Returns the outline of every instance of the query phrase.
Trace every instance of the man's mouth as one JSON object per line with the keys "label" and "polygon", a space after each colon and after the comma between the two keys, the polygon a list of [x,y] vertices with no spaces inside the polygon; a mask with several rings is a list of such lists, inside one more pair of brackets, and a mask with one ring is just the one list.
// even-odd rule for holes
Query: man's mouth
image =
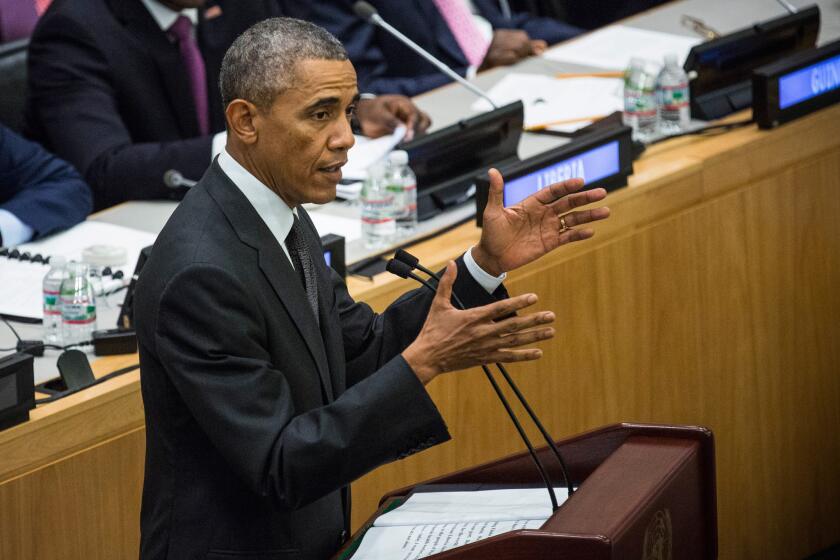
{"label": "man's mouth", "polygon": [[335,163],[332,165],[320,167],[319,170],[320,171],[328,173],[334,173],[340,171],[342,166],[346,164],[348,160],[342,160],[342,161]]}

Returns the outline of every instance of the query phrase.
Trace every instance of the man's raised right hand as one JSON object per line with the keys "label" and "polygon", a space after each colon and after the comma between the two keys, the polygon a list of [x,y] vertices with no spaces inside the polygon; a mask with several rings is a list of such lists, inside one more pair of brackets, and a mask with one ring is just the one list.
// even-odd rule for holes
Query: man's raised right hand
{"label": "man's raised right hand", "polygon": [[406,348],[402,355],[424,385],[441,373],[468,368],[473,366],[497,362],[514,362],[540,359],[542,351],[535,348],[520,348],[554,337],[554,328],[542,326],[554,321],[554,313],[545,311],[522,316],[511,314],[531,306],[537,302],[536,294],[527,294],[492,303],[485,306],[463,310],[456,309],[451,303],[452,288],[457,274],[455,262],[450,261],[440,282],[428,315],[420,333],[413,343]]}

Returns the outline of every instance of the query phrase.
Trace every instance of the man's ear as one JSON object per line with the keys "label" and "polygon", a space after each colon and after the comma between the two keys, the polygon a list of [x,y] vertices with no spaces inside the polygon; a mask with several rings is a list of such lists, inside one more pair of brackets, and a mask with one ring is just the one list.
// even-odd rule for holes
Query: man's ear
{"label": "man's ear", "polygon": [[233,134],[242,142],[246,144],[254,144],[258,138],[258,108],[252,103],[242,99],[235,99],[228,104],[225,111],[228,134]]}

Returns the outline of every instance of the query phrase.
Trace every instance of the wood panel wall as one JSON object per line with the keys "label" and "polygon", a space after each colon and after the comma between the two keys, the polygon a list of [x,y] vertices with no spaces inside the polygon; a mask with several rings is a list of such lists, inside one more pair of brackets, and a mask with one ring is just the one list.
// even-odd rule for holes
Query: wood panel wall
{"label": "wood panel wall", "polygon": [[[712,139],[686,139],[660,144],[638,161],[629,187],[609,196],[613,217],[599,226],[595,240],[566,248],[510,276],[507,286],[513,293],[537,292],[541,306],[557,313],[558,337],[543,345],[545,356],[539,363],[513,366],[510,370],[557,438],[618,421],[702,424],[714,430],[716,438],[721,559],[798,559],[840,540],[840,343],[840,137],[838,106],[768,133],[746,128]],[[17,560],[136,559],[144,446],[138,373],[134,372],[37,410],[29,423],[0,432],[0,558]],[[453,441],[379,469],[354,484],[354,527],[367,517],[385,491],[522,449],[480,372],[473,370],[444,375],[428,387],[453,433]],[[415,249],[428,265],[438,266],[474,242],[480,233],[467,224]],[[370,282],[350,278],[351,293],[380,309],[412,284],[383,275]],[[101,359],[94,367],[99,374],[124,366],[137,357]]]}

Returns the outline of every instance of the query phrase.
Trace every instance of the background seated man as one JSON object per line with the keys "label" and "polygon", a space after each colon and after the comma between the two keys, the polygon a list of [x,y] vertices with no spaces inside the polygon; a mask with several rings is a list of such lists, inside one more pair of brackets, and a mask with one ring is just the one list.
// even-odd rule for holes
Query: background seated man
{"label": "background seated man", "polygon": [[78,174],[70,165],[48,153],[40,146],[22,138],[4,126],[0,125],[0,246],[10,247],[72,226],[86,218],[92,207],[90,190]]}
{"label": "background seated man", "polygon": [[[369,0],[385,20],[461,75],[469,76],[480,70],[512,64],[526,57],[542,53],[547,46],[576,35],[581,30],[551,18],[535,17],[525,13],[513,13],[510,19],[505,18],[496,0],[429,0],[406,2],[387,0]],[[343,42],[358,74],[360,90],[378,93],[398,93],[413,96],[447,83],[451,80],[408,47],[383,30],[355,16],[352,7],[356,0],[313,0],[306,2],[284,0],[287,14],[313,22],[326,28]]]}
{"label": "background seated man", "polygon": [[[189,179],[198,180],[224,144],[224,114],[217,87],[222,56],[235,38],[252,24],[280,13],[278,0],[75,0],[52,4],[37,25],[30,44],[27,113],[27,134],[79,168],[93,190],[96,210],[131,199],[180,198],[184,190],[168,187],[163,180],[165,172],[173,168]],[[383,97],[359,103],[359,117],[362,132],[373,137],[389,132],[401,121],[424,128],[429,122],[406,98]]]}
{"label": "background seated man", "polygon": [[[483,363],[538,359],[542,351],[524,347],[553,336],[552,312],[510,315],[537,302],[534,293],[505,299],[503,272],[523,266],[562,244],[591,237],[592,230],[577,227],[608,216],[606,207],[576,212],[573,208],[603,199],[604,189],[580,192],[580,179],[552,185],[510,209],[502,208],[502,176],[494,172],[481,241],[455,263],[450,262],[436,294],[420,288],[403,296],[380,315],[350,297],[342,279],[326,265],[317,233],[302,204],[332,201],[353,139],[350,122],[358,96],[355,72],[340,42],[321,28],[298,20],[277,17],[255,25],[235,41],[223,60],[220,80],[228,131],[226,147],[196,187],[192,188],[162,230],[136,287],[136,313],[147,443],[141,524],[141,559],[290,558],[312,560],[329,558],[345,540],[349,521],[349,483],[376,467],[449,439],[447,428],[423,386],[438,375]],[[471,310],[456,310],[449,301],[453,289]]]}

